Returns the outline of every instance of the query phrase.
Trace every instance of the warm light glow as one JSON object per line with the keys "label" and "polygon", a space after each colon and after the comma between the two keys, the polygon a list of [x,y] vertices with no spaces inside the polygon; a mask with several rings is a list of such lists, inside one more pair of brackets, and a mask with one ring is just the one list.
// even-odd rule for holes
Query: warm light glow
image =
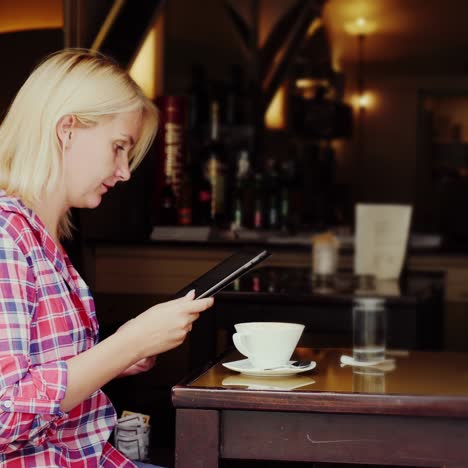
{"label": "warm light glow", "polygon": [[367,109],[375,107],[376,99],[376,98],[375,94],[369,92],[365,92],[361,94],[355,94],[352,98],[352,103],[355,108],[362,109]]}
{"label": "warm light glow", "polygon": [[315,18],[311,23],[306,33],[307,38],[308,37],[311,37],[317,30],[319,28],[323,25],[323,22],[321,18]]}
{"label": "warm light glow", "polygon": [[364,108],[368,107],[369,103],[369,95],[365,94],[358,96],[358,106]]}
{"label": "warm light glow", "polygon": [[336,72],[341,72],[342,70],[342,54],[343,52],[341,46],[336,45],[331,49],[332,69]]}
{"label": "warm light glow", "polygon": [[318,86],[322,86],[326,87],[330,86],[328,80],[323,79],[303,78],[301,79],[297,79],[296,82],[296,87],[301,89],[314,88]]}
{"label": "warm light glow", "polygon": [[155,78],[156,62],[156,25],[149,32],[133,64],[130,69],[130,75],[143,90],[146,96],[151,99],[154,99],[156,95],[156,82]]}
{"label": "warm light glow", "polygon": [[278,90],[271,102],[266,113],[265,118],[265,123],[266,127],[270,129],[275,130],[283,129],[285,126],[285,86],[281,86]]}
{"label": "warm light glow", "polygon": [[20,1],[0,1],[0,33],[5,33],[26,30],[40,29],[63,28],[63,5],[62,0],[22,0]]}
{"label": "warm light glow", "polygon": [[298,92],[305,99],[311,99],[317,96],[317,92],[320,90],[323,95],[326,99],[334,100],[336,97],[336,90],[334,86],[331,86],[329,81],[325,79],[302,78],[296,80],[295,84]]}
{"label": "warm light glow", "polygon": [[359,17],[355,20],[345,24],[345,29],[349,34],[356,35],[368,35],[376,31],[376,21],[371,21],[363,17]]}
{"label": "warm light glow", "polygon": [[322,87],[327,89],[328,93],[330,89],[330,85],[328,80],[323,79],[303,78],[301,79],[297,79],[295,84],[298,89],[302,95],[303,98],[308,99],[312,99],[316,94],[317,88]]}

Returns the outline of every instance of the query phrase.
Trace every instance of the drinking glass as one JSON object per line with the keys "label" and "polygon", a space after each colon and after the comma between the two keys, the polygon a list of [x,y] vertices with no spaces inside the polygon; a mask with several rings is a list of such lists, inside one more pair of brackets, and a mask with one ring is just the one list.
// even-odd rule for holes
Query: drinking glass
{"label": "drinking glass", "polygon": [[381,298],[356,298],[352,313],[353,317],[353,357],[356,361],[363,362],[375,362],[385,359],[386,337],[386,320],[385,301]]}
{"label": "drinking glass", "polygon": [[385,371],[374,368],[358,367],[353,367],[353,391],[359,393],[385,393]]}

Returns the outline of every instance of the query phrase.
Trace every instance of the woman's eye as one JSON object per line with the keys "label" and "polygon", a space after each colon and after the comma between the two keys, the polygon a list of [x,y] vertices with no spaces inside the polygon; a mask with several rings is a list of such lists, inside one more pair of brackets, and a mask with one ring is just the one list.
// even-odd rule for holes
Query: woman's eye
{"label": "woman's eye", "polygon": [[119,151],[124,151],[125,149],[124,147],[120,145],[116,145],[116,150]]}

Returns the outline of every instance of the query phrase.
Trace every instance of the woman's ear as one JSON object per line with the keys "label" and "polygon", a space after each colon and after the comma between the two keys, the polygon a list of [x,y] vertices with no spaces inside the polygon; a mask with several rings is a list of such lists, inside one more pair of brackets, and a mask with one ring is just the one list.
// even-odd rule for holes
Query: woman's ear
{"label": "woman's ear", "polygon": [[71,139],[72,137],[72,131],[74,127],[76,120],[75,115],[68,114],[60,118],[56,126],[56,133],[59,140],[64,147]]}

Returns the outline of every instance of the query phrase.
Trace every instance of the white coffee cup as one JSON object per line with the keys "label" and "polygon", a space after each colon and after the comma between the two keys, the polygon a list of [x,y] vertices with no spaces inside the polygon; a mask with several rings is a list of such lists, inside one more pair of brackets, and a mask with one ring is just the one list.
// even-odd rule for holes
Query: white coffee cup
{"label": "white coffee cup", "polygon": [[283,366],[287,364],[293,353],[304,329],[304,325],[295,323],[277,322],[247,322],[235,324],[236,333],[233,334],[233,341],[235,346],[239,352],[247,357],[254,368],[265,369]]}

